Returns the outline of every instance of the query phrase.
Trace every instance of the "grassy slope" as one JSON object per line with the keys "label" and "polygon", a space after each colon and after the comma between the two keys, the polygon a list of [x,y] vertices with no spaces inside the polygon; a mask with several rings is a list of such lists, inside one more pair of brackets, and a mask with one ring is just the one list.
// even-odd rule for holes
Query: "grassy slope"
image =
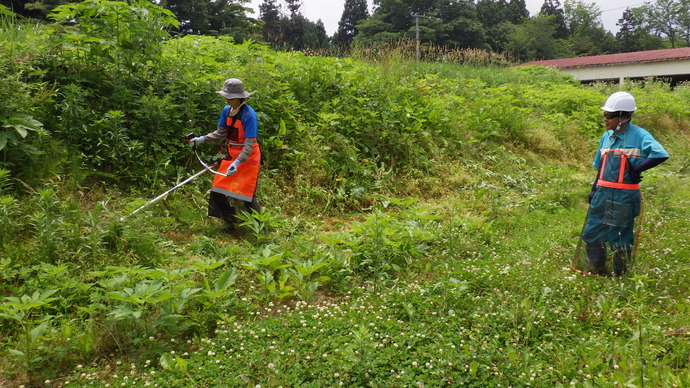
{"label": "grassy slope", "polygon": [[[328,293],[307,302],[267,303],[249,299],[251,315],[220,324],[215,335],[185,343],[172,342],[164,348],[171,353],[169,370],[142,358],[111,365],[108,369],[85,367],[73,376],[80,386],[93,383],[92,378],[115,385],[147,382],[164,386],[415,386],[613,386],[686,386],[690,383],[687,365],[690,354],[688,310],[688,249],[684,236],[689,227],[688,180],[683,161],[687,154],[686,136],[662,138],[673,158],[646,176],[643,187],[647,205],[638,262],[632,275],[623,279],[591,278],[576,273],[568,267],[586,209],[585,198],[591,173],[584,162],[572,167],[525,152],[505,151],[500,154],[510,161],[476,175],[487,181],[471,189],[449,190],[417,205],[417,211],[436,216],[422,228],[434,231],[430,254],[381,288],[374,280],[352,290]],[[311,219],[302,221],[314,228],[314,234],[328,233],[342,225]],[[457,165],[457,171],[467,171],[471,166]]]}
{"label": "grassy slope", "polygon": [[[30,268],[4,267],[17,288],[61,287],[65,313],[41,340],[44,353],[72,362],[69,352],[93,355],[94,364],[77,367],[71,376],[50,376],[48,370],[33,372],[51,380],[47,385],[88,386],[157,383],[161,386],[416,386],[544,386],[573,385],[688,386],[688,246],[688,133],[676,128],[688,118],[669,116],[674,104],[685,104],[687,92],[655,100],[654,86],[632,86],[639,101],[652,109],[642,110],[638,123],[652,130],[673,155],[671,160],[646,175],[643,188],[647,203],[639,263],[630,277],[615,280],[584,277],[568,268],[586,210],[585,198],[593,175],[589,163],[599,129],[597,98],[604,99],[611,87],[579,88],[552,72],[532,74],[489,68],[384,63],[380,68],[303,57],[262,53],[266,58],[238,68],[258,92],[257,106],[273,120],[285,117],[290,129],[346,127],[357,135],[363,121],[383,131],[426,120],[419,132],[445,133],[454,142],[442,152],[432,146],[443,144],[444,138],[424,140],[425,151],[414,154],[396,178],[383,167],[360,177],[345,135],[342,148],[323,150],[315,140],[282,160],[290,172],[265,169],[261,195],[266,207],[286,217],[269,241],[302,258],[312,243],[315,257],[357,253],[364,257],[397,259],[397,251],[419,252],[411,263],[375,273],[331,273],[332,281],[304,302],[266,297],[253,273],[242,269],[256,242],[246,226],[231,238],[217,232],[203,213],[208,180],[199,180],[128,222],[103,232],[100,219],[117,219],[99,200],[122,214],[145,202],[147,198],[119,199],[119,192],[63,187],[59,178],[31,197],[42,211],[24,210],[17,199],[9,205],[27,232],[20,240],[25,246],[11,246],[15,259],[41,261],[63,249],[61,242],[80,247],[65,266]],[[180,268],[219,258],[240,269],[236,293],[227,298],[231,307],[208,337],[183,340],[156,337],[150,344],[129,343],[119,355],[117,342],[140,341],[145,327],[109,326],[104,292],[89,294],[97,280],[79,272],[111,265]],[[362,203],[378,204],[379,211],[339,212],[353,206],[330,207],[331,200],[345,202],[357,187],[344,187],[348,180],[380,183]],[[0,363],[11,376],[16,358],[7,357]],[[55,221],[47,228],[28,224],[37,220]],[[90,219],[80,218],[72,208],[82,206]],[[344,194],[328,186],[336,176]],[[419,201],[388,204],[396,196]],[[378,238],[371,231],[390,233],[390,238]],[[330,159],[329,174],[318,171]],[[410,143],[421,138],[403,131]],[[19,373],[13,382],[32,377]],[[218,58],[228,59],[227,51],[219,51]],[[323,82],[339,76],[345,82]],[[381,119],[377,106],[388,115]],[[345,156],[327,158],[338,151]]]}

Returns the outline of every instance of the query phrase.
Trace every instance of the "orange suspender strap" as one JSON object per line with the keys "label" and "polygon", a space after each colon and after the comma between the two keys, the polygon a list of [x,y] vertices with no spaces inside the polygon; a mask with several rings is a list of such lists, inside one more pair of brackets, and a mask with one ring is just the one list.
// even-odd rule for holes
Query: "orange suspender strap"
{"label": "orange suspender strap", "polygon": [[633,184],[619,183],[607,181],[599,180],[597,182],[597,186],[607,187],[611,188],[620,189],[639,189],[640,185],[638,184]]}
{"label": "orange suspender strap", "polygon": [[622,155],[622,161],[620,166],[619,173],[618,181],[616,182],[607,181],[603,180],[603,175],[605,168],[608,156],[608,152],[603,155],[602,166],[599,177],[597,181],[597,186],[619,189],[639,189],[639,183],[633,184],[623,183],[624,175],[626,169],[628,165],[628,160],[629,156],[624,152],[620,150],[613,150],[611,151],[618,152]]}

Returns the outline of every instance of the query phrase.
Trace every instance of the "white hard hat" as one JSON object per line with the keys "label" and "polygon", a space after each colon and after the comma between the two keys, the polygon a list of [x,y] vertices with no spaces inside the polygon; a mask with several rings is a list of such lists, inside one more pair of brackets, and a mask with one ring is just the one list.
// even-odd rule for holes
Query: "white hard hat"
{"label": "white hard hat", "polygon": [[605,104],[601,109],[607,112],[617,112],[621,111],[626,112],[632,112],[637,109],[635,100],[633,96],[629,93],[625,92],[616,92],[611,95],[607,100]]}

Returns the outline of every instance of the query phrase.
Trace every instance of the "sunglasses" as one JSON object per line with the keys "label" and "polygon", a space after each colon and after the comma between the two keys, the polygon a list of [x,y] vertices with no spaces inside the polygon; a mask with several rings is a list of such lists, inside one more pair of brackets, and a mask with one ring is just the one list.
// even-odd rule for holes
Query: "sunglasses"
{"label": "sunglasses", "polygon": [[604,112],[603,114],[604,118],[611,120],[612,119],[617,118],[621,115],[620,114],[619,112]]}

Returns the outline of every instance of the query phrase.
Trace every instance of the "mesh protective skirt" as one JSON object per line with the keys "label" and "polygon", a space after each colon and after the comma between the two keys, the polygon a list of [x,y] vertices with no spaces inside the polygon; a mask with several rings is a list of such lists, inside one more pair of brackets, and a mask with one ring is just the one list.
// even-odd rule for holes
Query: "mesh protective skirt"
{"label": "mesh protective skirt", "polygon": [[639,242],[641,237],[644,214],[644,205],[642,205],[642,211],[636,222],[634,236],[635,234],[634,245],[625,247],[612,244],[607,242],[601,243],[588,243],[583,240],[581,234],[573,257],[570,264],[572,269],[587,275],[608,277],[617,276],[622,276],[630,273],[636,261]]}

